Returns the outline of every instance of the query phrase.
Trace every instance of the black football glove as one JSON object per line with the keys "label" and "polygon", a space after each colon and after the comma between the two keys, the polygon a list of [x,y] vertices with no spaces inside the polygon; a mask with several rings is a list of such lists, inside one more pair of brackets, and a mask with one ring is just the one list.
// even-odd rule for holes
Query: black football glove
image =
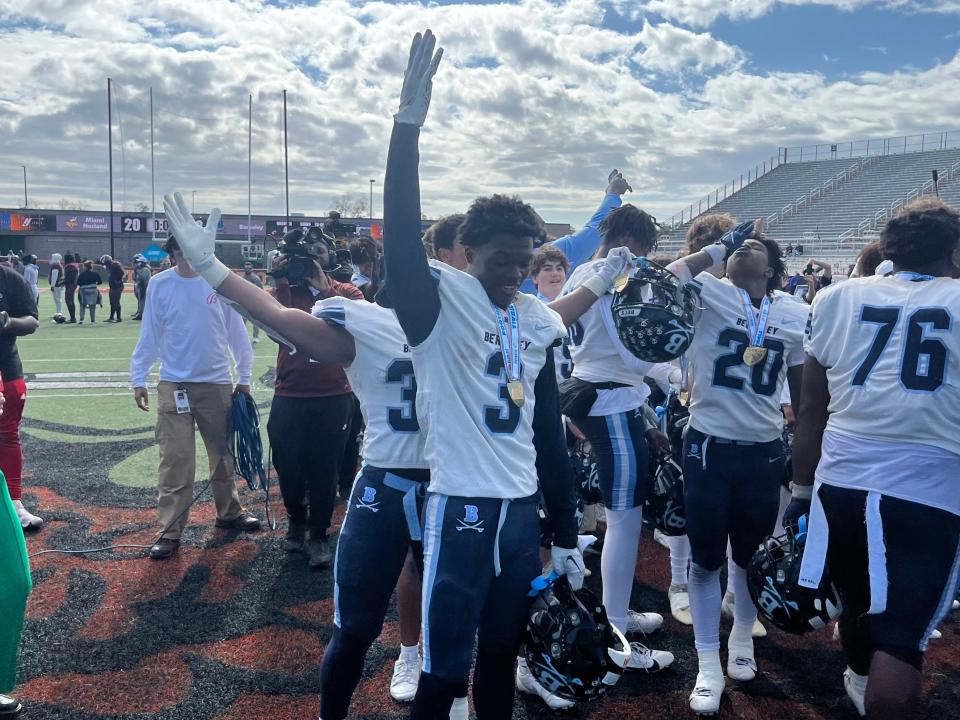
{"label": "black football glove", "polygon": [[737,250],[754,232],[754,220],[741,223],[734,228],[723,235],[717,243],[724,246],[725,250],[725,259],[729,258],[731,254]]}

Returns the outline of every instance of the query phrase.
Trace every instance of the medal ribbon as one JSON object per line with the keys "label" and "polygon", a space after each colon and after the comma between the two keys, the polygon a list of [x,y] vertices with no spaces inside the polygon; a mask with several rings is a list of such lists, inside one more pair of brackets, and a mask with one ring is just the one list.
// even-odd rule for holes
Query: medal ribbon
{"label": "medal ribbon", "polygon": [[747,292],[743,288],[738,288],[744,308],[748,325],[749,334],[751,338],[751,346],[759,347],[763,346],[771,304],[769,297],[765,295],[761,303],[758,317],[755,312],[752,302]]}
{"label": "medal ribbon", "polygon": [[509,329],[500,308],[495,307],[495,312],[497,319],[498,333],[507,381],[515,381],[520,379],[520,341],[519,318],[515,304],[511,303],[506,311],[509,317]]}
{"label": "medal ribbon", "polygon": [[895,278],[907,281],[916,282],[931,280],[935,279],[934,276],[908,271],[901,271],[894,274]]}

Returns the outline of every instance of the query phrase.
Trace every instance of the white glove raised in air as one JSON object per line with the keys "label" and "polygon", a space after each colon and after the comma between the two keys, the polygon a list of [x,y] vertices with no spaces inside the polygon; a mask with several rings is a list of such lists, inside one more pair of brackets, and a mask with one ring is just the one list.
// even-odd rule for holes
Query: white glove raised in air
{"label": "white glove raised in air", "polygon": [[218,208],[212,209],[205,226],[199,225],[194,219],[181,194],[177,192],[164,195],[164,207],[170,230],[176,239],[182,253],[192,268],[198,272],[215,290],[231,272],[215,255],[215,237],[221,214]]}
{"label": "white glove raised in air", "polygon": [[610,250],[604,261],[604,263],[595,274],[586,280],[582,285],[600,298],[613,287],[614,281],[632,267],[634,260],[634,256],[627,247],[618,247]]}
{"label": "white glove raised in air", "polygon": [[577,548],[568,549],[555,546],[551,547],[551,558],[554,572],[559,576],[566,575],[572,590],[578,590],[583,587],[585,572],[585,567],[581,551]]}
{"label": "white glove raised in air", "polygon": [[414,36],[410,51],[407,67],[405,71],[398,112],[394,116],[395,122],[419,126],[424,124],[429,106],[432,92],[432,79],[436,72],[443,53],[442,47],[434,53],[436,38],[428,28],[422,35],[418,33]]}

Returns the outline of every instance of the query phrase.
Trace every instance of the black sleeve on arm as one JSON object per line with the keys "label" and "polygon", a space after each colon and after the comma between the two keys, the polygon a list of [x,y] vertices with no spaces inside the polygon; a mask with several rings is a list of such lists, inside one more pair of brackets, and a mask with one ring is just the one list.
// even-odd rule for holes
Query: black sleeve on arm
{"label": "black sleeve on arm", "polygon": [[567,452],[562,418],[559,405],[559,393],[556,381],[553,349],[548,347],[546,362],[535,383],[535,408],[533,422],[537,474],[553,533],[555,547],[576,548],[578,529],[576,525],[575,510],[576,506],[572,471]]}
{"label": "black sleeve on arm", "polygon": [[15,272],[7,272],[7,285],[6,289],[8,298],[9,316],[14,318],[31,316],[38,319],[38,311],[37,304],[34,298],[32,289],[22,276]]}
{"label": "black sleeve on arm", "polygon": [[394,123],[388,155],[384,191],[384,255],[386,279],[390,301],[409,343],[415,347],[428,337],[438,319],[440,308],[439,291],[433,279],[421,238],[421,217],[419,183],[419,154],[418,150],[419,126]]}

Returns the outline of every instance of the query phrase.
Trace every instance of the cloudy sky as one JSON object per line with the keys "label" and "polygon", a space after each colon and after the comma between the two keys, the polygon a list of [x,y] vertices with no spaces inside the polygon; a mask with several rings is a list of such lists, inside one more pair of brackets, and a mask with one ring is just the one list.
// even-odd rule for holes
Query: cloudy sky
{"label": "cloudy sky", "polygon": [[196,191],[197,212],[217,204],[227,212],[247,211],[247,97],[253,94],[253,212],[282,213],[281,89],[288,91],[291,210],[324,213],[337,195],[367,195],[370,178],[376,179],[374,205],[378,213],[389,131],[411,33],[430,26],[445,49],[421,150],[423,208],[430,217],[463,209],[474,196],[498,191],[520,194],[550,220],[579,224],[596,204],[610,168],[621,168],[634,184],[633,200],[663,219],[725,180],[777,153],[778,146],[960,129],[960,0],[562,0],[397,2],[255,0],[0,0],[0,207],[22,204],[22,163],[28,166],[30,199],[50,208],[62,198],[105,209],[107,199],[106,77],[114,79],[114,183],[117,209],[150,202],[149,87],[154,91],[156,190]]}

